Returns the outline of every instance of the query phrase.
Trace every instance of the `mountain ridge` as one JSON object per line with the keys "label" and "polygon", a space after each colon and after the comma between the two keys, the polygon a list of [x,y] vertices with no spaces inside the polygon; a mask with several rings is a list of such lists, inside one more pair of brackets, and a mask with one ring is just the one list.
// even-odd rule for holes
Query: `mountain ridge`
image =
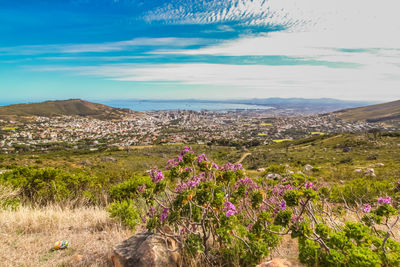
{"label": "mountain ridge", "polygon": [[67,100],[51,100],[35,103],[28,103],[8,105],[0,107],[0,118],[25,117],[38,116],[49,117],[66,115],[67,116],[79,116],[100,119],[115,119],[133,112],[132,110],[112,107],[102,104],[87,101],[80,99],[69,99]]}
{"label": "mountain ridge", "polygon": [[345,120],[352,121],[380,122],[395,122],[400,123],[400,99],[395,101],[387,102],[382,104],[370,105],[356,108],[352,108],[341,110],[334,112],[337,116]]}

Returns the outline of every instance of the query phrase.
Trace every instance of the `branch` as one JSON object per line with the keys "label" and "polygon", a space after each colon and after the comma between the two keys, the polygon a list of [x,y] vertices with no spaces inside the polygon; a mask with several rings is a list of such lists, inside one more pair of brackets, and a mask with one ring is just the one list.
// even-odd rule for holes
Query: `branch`
{"label": "branch", "polygon": [[382,245],[382,249],[385,254],[387,253],[387,251],[385,247],[385,243],[386,243],[389,237],[391,232],[392,232],[392,228],[397,224],[400,218],[400,216],[398,215],[395,222],[390,226],[383,241]]}

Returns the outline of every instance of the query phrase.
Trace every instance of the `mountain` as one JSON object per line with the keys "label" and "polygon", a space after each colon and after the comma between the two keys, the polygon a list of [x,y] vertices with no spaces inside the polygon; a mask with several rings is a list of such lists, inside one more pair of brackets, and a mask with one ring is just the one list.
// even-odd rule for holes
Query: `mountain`
{"label": "mountain", "polygon": [[136,99],[112,100],[103,103],[114,105],[114,106],[143,108],[143,105],[151,106],[152,105],[159,108],[165,107],[168,105],[161,105],[162,107],[158,106],[160,103],[169,104],[167,109],[190,109],[195,104],[199,104],[198,107],[202,104],[211,104],[217,106],[220,104],[238,104],[253,105],[271,107],[281,111],[289,111],[292,113],[313,114],[318,113],[327,113],[339,110],[363,106],[372,104],[376,104],[376,102],[357,101],[349,101],[326,98],[313,99],[297,98],[255,98],[251,99],[216,99],[212,100],[208,99]]}
{"label": "mountain", "polygon": [[386,103],[361,107],[342,110],[335,112],[337,116],[345,120],[354,121],[379,122],[400,122],[400,100],[395,101]]}
{"label": "mountain", "polygon": [[63,115],[70,116],[74,116],[74,115],[99,119],[115,119],[133,112],[131,110],[127,109],[114,108],[106,105],[90,102],[79,99],[71,99],[67,100],[46,101],[39,103],[16,104],[12,105],[2,106],[0,108],[0,118],[24,117],[37,116],[50,117]]}
{"label": "mountain", "polygon": [[249,99],[229,101],[232,103],[248,104],[257,105],[261,105],[268,106],[281,109],[292,109],[302,113],[323,113],[330,112],[343,109],[357,107],[374,103],[369,102],[357,101],[350,101],[342,100],[327,98],[309,99],[303,98],[257,98],[253,99]]}

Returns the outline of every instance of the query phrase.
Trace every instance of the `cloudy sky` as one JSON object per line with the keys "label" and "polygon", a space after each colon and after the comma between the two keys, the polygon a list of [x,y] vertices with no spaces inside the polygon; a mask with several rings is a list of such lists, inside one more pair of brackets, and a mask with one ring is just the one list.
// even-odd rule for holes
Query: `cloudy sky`
{"label": "cloudy sky", "polygon": [[178,0],[171,1],[137,0],[0,0],[0,82],[1,102],[28,101],[50,99],[81,98],[94,100],[125,99],[173,99],[196,98],[206,99],[279,97],[330,98],[383,101],[400,99],[400,20],[398,16],[400,1],[396,0]]}

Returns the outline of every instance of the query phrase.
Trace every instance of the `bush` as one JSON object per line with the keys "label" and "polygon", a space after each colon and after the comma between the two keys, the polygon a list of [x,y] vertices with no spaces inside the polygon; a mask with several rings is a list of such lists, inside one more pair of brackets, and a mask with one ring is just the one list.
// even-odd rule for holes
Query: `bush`
{"label": "bush", "polygon": [[128,226],[134,233],[136,225],[140,222],[140,217],[138,212],[136,208],[133,204],[132,200],[124,200],[120,201],[117,201],[112,203],[107,209],[110,214],[111,217],[117,219],[122,223]]}
{"label": "bush", "polygon": [[[381,192],[393,192],[393,185],[387,182],[362,181],[361,185],[354,181],[346,185],[337,187],[333,190],[326,185],[320,186],[313,177],[297,174],[274,181],[262,179],[254,180],[245,176],[245,172],[240,164],[227,163],[221,167],[211,161],[203,154],[196,157],[191,148],[185,147],[178,157],[168,161],[166,175],[156,168],[150,172],[150,178],[132,180],[115,187],[111,194],[125,200],[113,204],[109,210],[116,217],[129,226],[134,225],[139,216],[147,223],[147,229],[175,239],[179,243],[182,255],[190,259],[204,259],[204,264],[234,266],[254,266],[269,255],[270,250],[278,246],[281,236],[286,235],[299,239],[299,260],[311,266],[397,266],[400,261],[400,244],[390,239],[391,225],[382,225],[386,231],[374,231],[376,225],[396,214],[399,203],[388,196],[377,198]],[[352,198],[364,197],[363,201],[370,200],[369,206],[357,206],[357,200],[353,200],[353,209],[365,215],[360,222],[332,222],[334,205],[327,201],[331,194],[339,200],[342,194],[350,203]],[[131,198],[136,200],[145,199],[147,204],[146,211],[139,213],[133,206]],[[147,185],[143,190],[143,185],[151,180],[154,186]],[[400,182],[396,187],[400,192]],[[364,185],[370,186],[365,190]]]}
{"label": "bush", "polygon": [[337,185],[332,188],[332,194],[331,196],[333,201],[341,203],[343,199],[349,204],[355,204],[356,202],[361,203],[359,202],[365,203],[372,202],[377,199],[378,196],[382,195],[393,194],[393,183],[387,180],[379,181],[371,179],[359,178],[358,179],[354,179],[347,182],[343,185]]}
{"label": "bush", "polygon": [[95,194],[99,192],[101,188],[101,184],[97,183],[95,178],[83,172],[70,173],[60,169],[50,168],[24,167],[18,167],[11,171],[0,175],[0,182],[1,184],[10,186],[19,191],[19,196],[22,200],[38,203],[56,202],[71,199],[85,198],[95,202]]}
{"label": "bush", "polygon": [[146,176],[148,177],[138,176],[140,177],[134,177],[129,180],[117,185],[113,186],[109,191],[110,197],[114,200],[124,200],[131,199],[135,197],[137,197],[147,191],[147,192],[151,192],[151,191],[155,186],[150,177]]}

